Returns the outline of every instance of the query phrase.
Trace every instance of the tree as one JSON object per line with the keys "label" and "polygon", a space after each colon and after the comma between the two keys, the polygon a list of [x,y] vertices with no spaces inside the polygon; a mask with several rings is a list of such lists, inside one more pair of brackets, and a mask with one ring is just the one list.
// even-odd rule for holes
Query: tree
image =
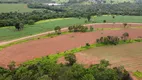
{"label": "tree", "polygon": [[81,29],[78,31],[83,32],[87,32],[88,28],[89,27],[82,26],[78,29]]}
{"label": "tree", "polygon": [[13,69],[14,71],[16,67],[15,63],[17,62],[13,61],[9,63],[11,64],[8,65],[8,68],[12,71]]}
{"label": "tree", "polygon": [[71,26],[68,27],[69,32],[73,32],[73,27]]}
{"label": "tree", "polygon": [[91,74],[86,74],[86,76],[85,74],[81,80],[95,80],[94,76]]}
{"label": "tree", "polygon": [[125,70],[127,69],[124,68],[124,66],[118,66],[120,67],[116,67],[112,68],[117,72],[117,74],[119,77],[118,76],[119,80],[131,80],[131,78],[129,72]]}
{"label": "tree", "polygon": [[68,61],[68,65],[72,66],[75,62],[76,64],[76,57],[73,53],[69,53],[71,54],[67,54],[65,57],[65,60]]}
{"label": "tree", "polygon": [[125,42],[129,37],[129,34],[130,33],[126,32],[122,34],[122,37]]}
{"label": "tree", "polygon": [[23,29],[24,28],[24,24],[20,22],[17,22],[15,25],[15,27],[18,31]]}
{"label": "tree", "polygon": [[129,24],[126,23],[123,23],[124,28],[127,28],[125,27]]}
{"label": "tree", "polygon": [[91,25],[90,28],[91,33],[94,29]]}
{"label": "tree", "polygon": [[86,43],[87,48],[89,46],[91,45],[88,43]]}
{"label": "tree", "polygon": [[48,75],[44,75],[44,76],[37,78],[37,80],[52,80]]}
{"label": "tree", "polygon": [[113,14],[112,18],[114,19],[115,17]]}
{"label": "tree", "polygon": [[35,21],[33,20],[29,20],[28,23],[30,25],[34,25]]}
{"label": "tree", "polygon": [[107,67],[110,65],[109,61],[105,60],[101,60],[100,63],[100,65],[104,65],[102,66]]}
{"label": "tree", "polygon": [[103,20],[104,23],[106,23],[106,20]]}
{"label": "tree", "polygon": [[60,26],[58,26],[54,28],[55,31],[58,35],[61,34],[61,30]]}
{"label": "tree", "polygon": [[89,14],[87,17],[88,22],[89,21],[91,20],[91,16]]}

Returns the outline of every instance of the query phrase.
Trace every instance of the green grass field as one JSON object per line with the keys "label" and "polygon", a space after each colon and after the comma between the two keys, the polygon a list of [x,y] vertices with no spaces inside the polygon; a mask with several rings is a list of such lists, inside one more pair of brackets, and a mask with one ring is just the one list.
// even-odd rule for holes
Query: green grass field
{"label": "green grass field", "polygon": [[103,23],[103,20],[106,20],[108,24],[109,23],[115,22],[126,23],[124,22],[129,23],[142,23],[142,16],[115,16],[114,20],[112,17],[113,16],[101,16],[99,17],[94,17],[95,21],[98,23]]}
{"label": "green grass field", "polygon": [[43,32],[49,31],[54,29],[56,26],[65,27],[76,24],[84,24],[84,23],[86,19],[81,18],[83,19],[72,18],[68,18],[62,19],[60,18],[56,20],[54,19],[42,21],[38,21],[40,22],[35,23],[35,25],[25,25],[25,26],[24,30],[20,31],[16,31],[15,28],[16,27],[8,27],[0,28],[0,41],[9,40],[10,40],[26,36],[37,34]]}
{"label": "green grass field", "polygon": [[16,12],[14,11],[21,12],[30,12],[34,10],[41,10],[39,9],[31,9],[27,7],[27,4],[0,4],[0,13],[5,12]]}

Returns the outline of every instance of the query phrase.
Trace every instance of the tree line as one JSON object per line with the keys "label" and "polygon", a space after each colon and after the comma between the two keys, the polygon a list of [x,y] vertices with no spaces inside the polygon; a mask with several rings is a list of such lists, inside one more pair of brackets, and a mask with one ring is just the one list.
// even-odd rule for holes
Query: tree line
{"label": "tree line", "polygon": [[92,65],[87,68],[86,69],[83,65],[79,64],[76,63],[76,57],[73,53],[69,53],[65,55],[65,60],[68,61],[64,64],[60,63],[60,64],[55,61],[55,62],[48,57],[49,56],[41,58],[41,60],[33,63],[32,62],[27,64],[24,64],[19,67],[16,67],[15,62],[11,62],[8,66],[9,69],[7,69],[0,67],[0,80],[130,80],[131,78],[131,77],[128,72],[129,71],[126,71],[124,67],[120,66],[120,67],[109,68],[110,64],[109,61],[103,60],[100,61],[100,64],[96,64]]}

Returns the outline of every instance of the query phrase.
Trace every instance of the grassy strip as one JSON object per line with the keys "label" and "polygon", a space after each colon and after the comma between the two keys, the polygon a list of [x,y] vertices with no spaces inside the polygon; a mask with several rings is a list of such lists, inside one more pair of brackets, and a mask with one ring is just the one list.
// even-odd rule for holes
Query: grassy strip
{"label": "grassy strip", "polygon": [[138,71],[137,71],[133,73],[135,77],[136,76],[138,78],[142,78],[142,72]]}
{"label": "grassy strip", "polygon": [[[55,33],[52,33],[45,35],[32,38],[27,39],[14,42],[4,45],[0,46],[0,51],[5,48],[13,45],[27,42],[34,40],[37,40],[47,38],[52,38],[57,36],[59,35]],[[62,32],[62,35],[71,33],[69,32]]]}
{"label": "grassy strip", "polygon": [[[46,60],[44,61],[49,60],[55,62],[60,58],[66,55],[71,53],[75,53],[86,50],[92,48],[104,46],[108,46],[110,45],[106,45],[98,43],[96,44],[92,44],[89,46],[84,46],[77,48],[71,49],[73,50],[69,50],[62,52],[60,52],[56,54],[46,56],[41,58],[37,58],[33,60],[28,61],[24,63],[23,64],[23,65],[36,64],[36,63]],[[137,39],[133,40],[128,40],[124,42],[125,41],[120,41],[119,44],[125,44],[138,42],[142,42],[142,39]]]}
{"label": "grassy strip", "polygon": [[42,20],[35,23],[35,24],[39,24],[49,22],[53,21],[62,20],[73,19],[71,18],[58,18],[54,19]]}

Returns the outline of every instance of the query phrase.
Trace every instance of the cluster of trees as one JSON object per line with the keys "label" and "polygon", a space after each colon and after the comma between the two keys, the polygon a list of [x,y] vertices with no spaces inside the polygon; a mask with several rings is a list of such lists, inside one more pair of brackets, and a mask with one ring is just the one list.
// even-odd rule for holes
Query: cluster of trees
{"label": "cluster of trees", "polygon": [[20,22],[24,24],[30,24],[30,25],[34,24],[34,22],[41,20],[49,19],[53,18],[66,17],[72,17],[68,15],[65,14],[67,13],[61,12],[58,13],[54,11],[44,10],[42,11],[36,11],[24,13],[13,12],[7,13],[0,13],[0,27],[9,26],[16,26],[14,25],[18,22]]}
{"label": "cluster of trees", "polygon": [[109,36],[105,37],[101,37],[101,38],[96,40],[98,44],[99,43],[107,45],[111,44],[112,45],[117,45],[119,43],[120,39],[118,37],[114,36]]}
{"label": "cluster of trees", "polygon": [[119,44],[119,43],[121,40],[126,41],[129,39],[129,33],[125,32],[126,33],[122,34],[121,38],[117,37],[118,36],[113,36],[101,37],[101,38],[96,40],[97,43],[99,43],[107,45],[115,45]]}
{"label": "cluster of trees", "polygon": [[15,64],[14,62],[9,65],[10,68],[9,69],[5,69],[1,67],[0,70],[0,80],[129,80],[131,78],[128,72],[122,67],[109,68],[109,62],[105,60],[101,60],[100,64],[91,65],[90,67],[86,68],[84,68],[84,66],[76,63],[76,56],[73,54],[69,54],[65,56],[65,58],[67,61],[67,63],[65,64],[58,64],[47,57],[41,58],[43,59],[38,62],[36,62],[28,64],[24,64],[17,68],[16,69]]}
{"label": "cluster of trees", "polygon": [[76,25],[72,26],[69,26],[68,28],[69,32],[87,32],[88,31],[88,27],[81,25]]}
{"label": "cluster of trees", "polygon": [[[69,32],[85,32],[90,31],[90,32],[94,31],[94,29],[91,25],[89,29],[87,26],[79,25],[72,25],[74,26],[69,26],[68,29]],[[57,26],[54,28],[55,34],[59,35],[62,34],[61,27],[59,26]]]}

